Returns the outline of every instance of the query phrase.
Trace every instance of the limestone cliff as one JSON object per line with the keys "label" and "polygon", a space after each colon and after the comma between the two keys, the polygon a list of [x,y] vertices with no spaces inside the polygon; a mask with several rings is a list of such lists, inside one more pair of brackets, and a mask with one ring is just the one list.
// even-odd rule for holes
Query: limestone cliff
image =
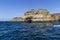
{"label": "limestone cliff", "polygon": [[26,21],[31,19],[33,21],[56,21],[60,20],[59,16],[60,18],[60,13],[58,13],[50,14],[48,10],[44,9],[40,9],[36,10],[32,10],[28,11],[25,13],[24,12],[24,16],[20,17],[13,18],[12,21]]}

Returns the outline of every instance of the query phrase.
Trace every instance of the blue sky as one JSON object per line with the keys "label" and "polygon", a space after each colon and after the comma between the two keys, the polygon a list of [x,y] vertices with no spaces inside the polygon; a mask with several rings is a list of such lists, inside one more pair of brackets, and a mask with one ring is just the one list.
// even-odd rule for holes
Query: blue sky
{"label": "blue sky", "polygon": [[27,10],[34,9],[45,9],[49,10],[50,13],[59,13],[60,11],[60,0],[0,0],[0,19],[1,21],[6,20],[4,21],[9,20],[10,20],[10,19],[15,17],[19,17],[23,16],[23,15]]}

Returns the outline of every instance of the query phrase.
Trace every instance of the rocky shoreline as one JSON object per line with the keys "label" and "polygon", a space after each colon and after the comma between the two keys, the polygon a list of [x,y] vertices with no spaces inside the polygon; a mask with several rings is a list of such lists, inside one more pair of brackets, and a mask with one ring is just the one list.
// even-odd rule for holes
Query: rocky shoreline
{"label": "rocky shoreline", "polygon": [[56,21],[60,21],[60,17],[59,19],[60,15],[60,13],[52,13],[54,14],[49,13],[49,11],[45,9],[40,9],[36,10],[32,9],[33,10],[27,11],[28,12],[24,13],[24,16],[20,17],[16,17],[12,19],[12,21],[16,21],[29,22],[51,22]]}

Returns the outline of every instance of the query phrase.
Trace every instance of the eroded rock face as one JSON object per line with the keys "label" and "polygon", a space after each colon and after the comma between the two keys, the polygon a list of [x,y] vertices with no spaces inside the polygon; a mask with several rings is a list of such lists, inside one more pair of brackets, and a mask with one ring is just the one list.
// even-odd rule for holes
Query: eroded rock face
{"label": "eroded rock face", "polygon": [[53,16],[55,20],[56,21],[60,21],[60,13],[54,13]]}
{"label": "eroded rock face", "polygon": [[31,18],[32,21],[56,21],[60,20],[59,16],[60,18],[60,13],[56,13],[52,15],[53,14],[50,14],[48,10],[44,9],[40,9],[36,10],[32,10],[28,11],[26,13],[25,12],[23,17],[19,17],[13,18],[13,21],[28,21],[25,19],[29,17],[30,18]]}

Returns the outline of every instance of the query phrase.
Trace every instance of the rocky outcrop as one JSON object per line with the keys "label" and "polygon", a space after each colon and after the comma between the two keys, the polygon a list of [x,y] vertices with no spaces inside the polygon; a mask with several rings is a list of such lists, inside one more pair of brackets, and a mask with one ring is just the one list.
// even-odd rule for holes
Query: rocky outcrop
{"label": "rocky outcrop", "polygon": [[54,19],[54,21],[60,21],[60,13],[55,13],[52,15]]}
{"label": "rocky outcrop", "polygon": [[60,18],[60,13],[58,13],[50,14],[48,10],[44,9],[40,9],[36,10],[32,10],[28,11],[26,13],[25,12],[23,17],[17,17],[12,19],[12,21],[24,21],[22,22],[27,21],[59,21],[60,20],[59,16]]}
{"label": "rocky outcrop", "polygon": [[13,21],[23,21],[25,20],[21,17],[16,17],[11,20]]}

